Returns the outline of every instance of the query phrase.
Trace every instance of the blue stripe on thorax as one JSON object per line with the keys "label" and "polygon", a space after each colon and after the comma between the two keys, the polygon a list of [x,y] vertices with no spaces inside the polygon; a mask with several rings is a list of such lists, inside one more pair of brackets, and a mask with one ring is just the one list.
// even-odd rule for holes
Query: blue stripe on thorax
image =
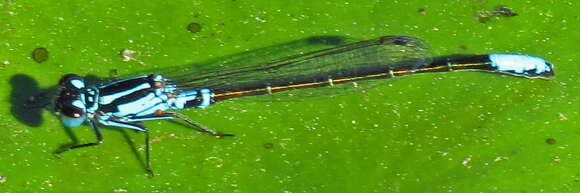
{"label": "blue stripe on thorax", "polygon": [[128,88],[128,89],[106,95],[105,95],[101,92],[100,98],[99,99],[99,103],[103,105],[110,104],[114,101],[122,97],[130,96],[132,94],[136,92],[139,92],[143,90],[152,88],[151,84],[147,82],[144,82],[136,86]]}
{"label": "blue stripe on thorax", "polygon": [[160,110],[165,111],[171,109],[181,109],[189,107],[194,107],[203,108],[210,105],[213,93],[208,89],[181,91],[176,90],[176,85],[169,83],[160,75],[151,75],[149,76],[143,76],[122,81],[118,81],[113,84],[109,84],[99,87],[100,94],[99,97],[99,111],[109,116],[120,118],[127,118],[151,115]]}

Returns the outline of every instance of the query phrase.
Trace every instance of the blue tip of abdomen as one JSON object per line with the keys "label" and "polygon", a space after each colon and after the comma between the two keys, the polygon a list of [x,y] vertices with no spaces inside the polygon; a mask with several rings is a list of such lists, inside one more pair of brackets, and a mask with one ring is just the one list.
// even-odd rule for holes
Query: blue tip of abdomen
{"label": "blue tip of abdomen", "polygon": [[528,77],[533,78],[551,78],[554,74],[553,69],[553,65],[547,62],[542,58],[539,57],[521,54],[497,53],[489,54],[489,59],[491,62],[491,66],[495,68],[499,72]]}

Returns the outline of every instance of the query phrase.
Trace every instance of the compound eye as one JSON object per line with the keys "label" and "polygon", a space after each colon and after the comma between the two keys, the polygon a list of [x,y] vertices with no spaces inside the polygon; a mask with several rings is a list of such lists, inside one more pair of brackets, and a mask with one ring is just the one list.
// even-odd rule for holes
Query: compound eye
{"label": "compound eye", "polygon": [[79,76],[75,74],[68,74],[66,75],[65,75],[60,79],[59,84],[60,85],[66,88],[75,88],[80,89],[85,87],[85,84],[83,79]]}
{"label": "compound eye", "polygon": [[64,126],[69,127],[75,127],[81,125],[85,120],[86,119],[85,108],[79,100],[76,100],[71,103],[65,104],[63,104],[63,105],[60,109],[61,120]]}
{"label": "compound eye", "polygon": [[77,107],[69,105],[65,105],[62,109],[61,107],[61,114],[68,117],[73,118],[81,118],[84,114],[83,110]]}

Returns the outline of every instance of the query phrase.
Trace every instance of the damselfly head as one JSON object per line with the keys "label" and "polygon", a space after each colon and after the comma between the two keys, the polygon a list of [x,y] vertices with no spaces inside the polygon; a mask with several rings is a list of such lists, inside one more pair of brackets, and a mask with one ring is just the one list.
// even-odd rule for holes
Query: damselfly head
{"label": "damselfly head", "polygon": [[63,76],[59,82],[60,88],[59,94],[56,99],[55,104],[55,112],[60,115],[62,123],[67,127],[75,127],[81,125],[86,119],[86,105],[84,101],[84,91],[85,87],[84,80],[80,76],[73,74],[68,74]]}

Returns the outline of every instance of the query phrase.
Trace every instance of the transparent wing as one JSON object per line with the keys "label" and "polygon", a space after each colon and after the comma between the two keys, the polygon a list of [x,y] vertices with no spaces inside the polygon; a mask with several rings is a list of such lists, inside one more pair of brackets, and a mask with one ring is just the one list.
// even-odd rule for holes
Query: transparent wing
{"label": "transparent wing", "polygon": [[[162,73],[182,89],[190,89],[209,88],[216,93],[232,92],[244,90],[277,86],[295,85],[305,83],[327,81],[331,79],[350,78],[379,73],[389,72],[389,70],[402,69],[409,70],[419,68],[428,64],[431,59],[428,47],[419,39],[408,36],[386,36],[380,38],[369,40],[349,43],[348,39],[339,37],[311,38],[295,42],[289,46],[280,46],[276,48],[269,47],[268,50],[262,50],[237,55],[218,61],[210,62],[203,65],[194,65],[170,69]],[[278,59],[271,59],[281,55],[287,55]],[[301,48],[296,47],[301,44]]]}

